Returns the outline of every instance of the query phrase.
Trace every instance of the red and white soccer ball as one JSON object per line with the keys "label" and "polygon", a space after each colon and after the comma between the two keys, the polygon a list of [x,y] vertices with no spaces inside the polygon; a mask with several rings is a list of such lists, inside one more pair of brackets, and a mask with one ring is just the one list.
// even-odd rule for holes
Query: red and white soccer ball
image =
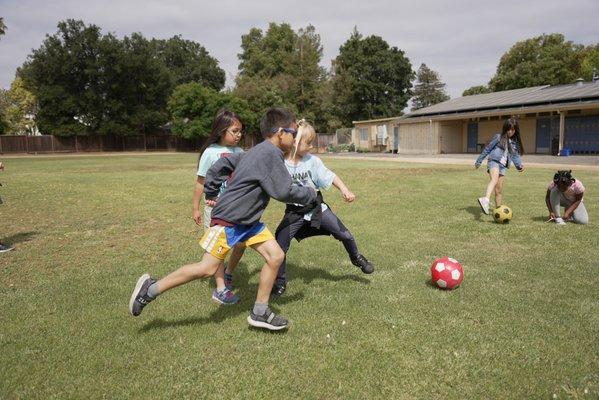
{"label": "red and white soccer ball", "polygon": [[448,257],[444,257],[434,261],[431,267],[431,275],[433,284],[442,289],[450,290],[456,288],[462,283],[464,276],[463,269],[460,263],[455,259]]}

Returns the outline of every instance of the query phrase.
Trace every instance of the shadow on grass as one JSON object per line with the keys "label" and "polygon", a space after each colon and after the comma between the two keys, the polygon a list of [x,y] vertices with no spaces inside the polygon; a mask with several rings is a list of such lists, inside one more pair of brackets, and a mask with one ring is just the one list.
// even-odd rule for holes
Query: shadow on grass
{"label": "shadow on grass", "polygon": [[474,216],[474,219],[478,221],[481,221],[481,218],[483,214],[480,208],[480,207],[473,206],[469,206],[461,209],[462,211],[466,211]]}
{"label": "shadow on grass", "polygon": [[544,222],[542,223],[549,222],[546,220],[550,219],[546,216],[534,216],[536,217],[531,217],[531,220],[535,222]]}
{"label": "shadow on grass", "polygon": [[30,231],[28,232],[23,232],[15,234],[14,235],[2,238],[2,242],[13,245],[19,243],[26,242],[31,240],[37,235],[41,232],[37,231]]}
{"label": "shadow on grass", "polygon": [[356,266],[352,274],[336,275],[332,274],[326,269],[314,267],[305,267],[287,263],[287,269],[288,281],[301,280],[305,283],[309,284],[316,280],[326,280],[333,281],[352,280],[361,283],[370,284],[370,280],[364,277],[359,269]]}
{"label": "shadow on grass", "polygon": [[[249,314],[250,307],[247,303],[254,304],[254,297],[252,296],[251,300],[243,301],[235,305],[229,306],[221,306],[209,313],[209,315],[201,317],[192,317],[181,319],[169,320],[158,318],[152,320],[139,329],[140,333],[148,332],[156,329],[160,329],[177,327],[195,325],[201,325],[219,323],[224,321],[229,318],[233,318],[243,314]],[[304,297],[303,293],[297,293],[292,296],[284,296],[277,301],[277,304],[285,304],[300,300]],[[275,313],[279,313],[276,307],[270,307]]]}

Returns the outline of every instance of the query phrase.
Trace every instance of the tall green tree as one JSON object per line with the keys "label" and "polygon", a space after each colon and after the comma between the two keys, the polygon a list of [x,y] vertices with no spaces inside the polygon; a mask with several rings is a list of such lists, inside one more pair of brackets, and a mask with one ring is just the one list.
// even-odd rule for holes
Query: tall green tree
{"label": "tall green tree", "polygon": [[195,81],[212,88],[221,89],[224,84],[224,73],[201,45],[176,37],[166,40],[149,40],[138,32],[120,39],[111,34],[102,35],[97,25],[85,25],[82,21],[68,20],[59,23],[57,32],[53,36],[48,35],[40,48],[33,51],[18,72],[39,101],[38,123],[41,131],[62,135],[150,133],[157,130],[168,121],[167,101],[176,84]]}
{"label": "tall green tree", "polygon": [[467,96],[481,94],[490,93],[491,89],[487,86],[483,85],[476,85],[478,86],[473,86],[463,91],[462,96]]}
{"label": "tall green tree", "polygon": [[153,39],[153,43],[156,47],[159,56],[172,76],[173,85],[177,86],[183,83],[198,82],[204,86],[218,90],[223,89],[225,82],[225,71],[219,67],[218,62],[214,57],[210,56],[208,52],[203,46],[196,42],[183,39],[178,35],[166,40]]}
{"label": "tall green tree", "polygon": [[255,115],[259,116],[268,108],[274,106],[284,106],[294,111],[298,116],[307,118],[313,122],[319,130],[326,129],[325,122],[322,118],[322,98],[319,88],[327,79],[326,69],[319,65],[322,57],[322,47],[320,38],[312,24],[295,32],[289,24],[270,23],[266,32],[254,27],[247,34],[242,36],[239,71],[236,81],[235,94],[248,101]]}
{"label": "tall green tree", "polygon": [[176,87],[168,102],[168,109],[172,117],[173,127],[173,132],[178,135],[185,138],[204,137],[209,135],[214,117],[219,110],[225,108],[237,113],[246,125],[246,129],[257,129],[248,124],[255,123],[256,118],[253,114],[247,102],[227,92],[219,92],[211,88],[205,87],[198,83],[193,82],[191,83],[183,84]]}
{"label": "tall green tree", "polygon": [[533,38],[518,42],[507,51],[501,58],[496,73],[490,81],[488,86],[494,91],[506,90],[543,85],[555,85],[572,83],[580,76],[583,46],[566,40],[562,34],[555,33],[551,34],[544,34]]}
{"label": "tall green tree", "polygon": [[353,120],[368,119],[400,115],[412,95],[411,86],[414,75],[410,61],[401,50],[396,47],[391,47],[385,40],[378,36],[371,36],[364,38],[355,28],[350,37],[340,48],[340,53],[333,62],[333,86],[337,115],[345,126],[350,126]]}
{"label": "tall green tree", "polygon": [[414,87],[414,96],[412,99],[412,111],[439,103],[450,99],[450,97],[445,91],[445,83],[441,82],[439,75],[436,71],[430,69],[426,64],[422,63],[416,74],[416,83]]}

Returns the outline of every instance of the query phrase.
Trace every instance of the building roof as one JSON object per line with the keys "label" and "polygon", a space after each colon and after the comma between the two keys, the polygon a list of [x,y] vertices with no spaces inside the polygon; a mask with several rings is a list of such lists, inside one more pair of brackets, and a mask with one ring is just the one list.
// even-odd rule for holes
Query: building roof
{"label": "building roof", "polygon": [[379,122],[385,122],[395,120],[401,117],[398,116],[396,117],[381,118],[377,119],[365,120],[352,121],[353,124],[374,123]]}
{"label": "building roof", "polygon": [[599,81],[596,82],[579,82],[575,84],[554,86],[547,85],[468,96],[461,97],[420,109],[405,115],[402,119],[406,119],[444,114],[462,113],[503,109],[512,109],[516,107],[529,107],[553,104],[564,104],[582,102],[587,102],[595,99],[599,104]]}

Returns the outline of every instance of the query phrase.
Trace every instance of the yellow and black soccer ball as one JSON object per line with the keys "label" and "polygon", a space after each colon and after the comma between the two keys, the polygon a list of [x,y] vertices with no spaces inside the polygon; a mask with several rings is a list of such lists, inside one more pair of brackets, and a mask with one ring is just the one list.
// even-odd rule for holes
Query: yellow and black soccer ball
{"label": "yellow and black soccer ball", "polygon": [[494,209],[492,214],[495,221],[496,222],[500,224],[504,224],[509,222],[512,218],[512,211],[509,207],[505,205],[502,205]]}

